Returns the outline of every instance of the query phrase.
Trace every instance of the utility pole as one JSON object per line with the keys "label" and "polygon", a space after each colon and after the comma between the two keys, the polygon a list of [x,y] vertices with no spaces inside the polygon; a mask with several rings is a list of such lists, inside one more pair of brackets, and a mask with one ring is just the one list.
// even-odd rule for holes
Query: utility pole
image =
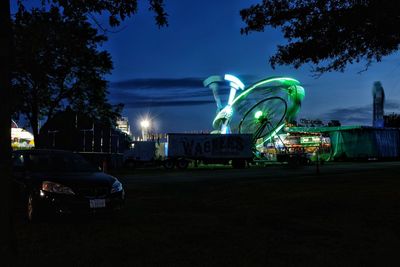
{"label": "utility pole", "polygon": [[93,121],[92,128],[92,151],[90,152],[94,152],[95,140],[94,124],[94,123]]}
{"label": "utility pole", "polygon": [[118,134],[114,134],[113,135],[112,130],[110,127],[110,138],[109,151],[111,155],[112,151],[112,143],[113,137],[117,137],[116,142],[116,151],[114,152],[118,153],[119,151],[118,152],[119,148],[119,136]]}
{"label": "utility pole", "polygon": [[316,152],[316,174],[319,175],[320,173],[320,154],[319,156],[321,145],[321,139],[322,139],[320,135],[318,145]]}
{"label": "utility pole", "polygon": [[52,131],[48,130],[48,134],[52,134],[52,148],[56,147],[55,146],[55,137],[56,133],[60,132],[58,131],[60,130],[54,130]]}
{"label": "utility pole", "polygon": [[[86,132],[93,132],[93,128],[88,128],[90,129],[82,129],[79,131],[83,132],[83,152],[86,152]],[[93,151],[94,141],[94,135],[93,133],[92,147],[92,151]]]}
{"label": "utility pole", "polygon": [[110,126],[109,139],[109,152],[111,155],[112,149],[112,129]]}
{"label": "utility pole", "polygon": [[100,146],[101,152],[103,152],[103,129],[101,129],[101,133]]}

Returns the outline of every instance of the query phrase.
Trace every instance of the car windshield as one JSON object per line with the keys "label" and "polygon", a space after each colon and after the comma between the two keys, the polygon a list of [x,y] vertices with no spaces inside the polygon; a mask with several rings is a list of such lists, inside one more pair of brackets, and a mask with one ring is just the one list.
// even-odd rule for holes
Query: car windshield
{"label": "car windshield", "polygon": [[72,153],[51,152],[47,153],[27,153],[23,155],[23,158],[19,157],[25,162],[23,164],[28,170],[33,171],[46,171],[69,172],[86,172],[97,171],[96,168],[79,155]]}

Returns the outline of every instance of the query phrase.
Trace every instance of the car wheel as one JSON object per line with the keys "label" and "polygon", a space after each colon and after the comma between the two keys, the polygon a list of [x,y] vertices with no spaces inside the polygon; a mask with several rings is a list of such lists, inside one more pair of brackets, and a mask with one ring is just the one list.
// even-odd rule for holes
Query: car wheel
{"label": "car wheel", "polygon": [[178,160],[177,164],[177,168],[179,169],[183,169],[182,170],[187,168],[189,164],[189,161],[184,159],[179,159],[181,160]]}
{"label": "car wheel", "polygon": [[165,169],[166,169],[170,170],[174,168],[175,164],[176,163],[172,160],[170,159],[166,159],[168,160],[165,160],[163,164]]}

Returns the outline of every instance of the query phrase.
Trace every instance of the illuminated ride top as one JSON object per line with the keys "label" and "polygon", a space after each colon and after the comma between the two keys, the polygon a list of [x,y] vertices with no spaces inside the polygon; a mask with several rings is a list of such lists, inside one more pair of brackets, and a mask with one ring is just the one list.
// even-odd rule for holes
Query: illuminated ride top
{"label": "illuminated ride top", "polygon": [[[233,133],[237,133],[252,134],[254,143],[261,146],[268,141],[280,131],[284,126],[286,121],[290,121],[295,118],[300,109],[301,103],[305,95],[305,90],[296,79],[285,77],[272,77],[261,80],[247,87],[236,77],[225,73],[224,77],[218,76],[209,76],[203,83],[205,87],[209,87],[213,92],[217,107],[217,114],[213,122],[214,133],[220,133],[224,134]],[[230,91],[228,101],[225,106],[222,105],[218,90],[220,84],[229,82]]]}

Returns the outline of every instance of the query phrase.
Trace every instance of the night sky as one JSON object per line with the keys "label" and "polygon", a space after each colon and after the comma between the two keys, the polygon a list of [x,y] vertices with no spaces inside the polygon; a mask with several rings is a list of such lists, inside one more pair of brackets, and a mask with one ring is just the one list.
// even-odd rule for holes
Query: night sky
{"label": "night sky", "polygon": [[[101,48],[108,50],[112,55],[114,63],[114,71],[107,78],[110,82],[110,100],[114,103],[122,102],[125,106],[123,114],[129,118],[133,132],[139,132],[139,119],[148,114],[154,123],[156,132],[181,132],[211,130],[211,124],[216,108],[212,94],[208,89],[202,87],[202,81],[210,75],[221,75],[228,73],[238,76],[247,85],[260,79],[271,76],[288,76],[298,79],[306,89],[306,95],[298,118],[321,119],[326,122],[331,119],[338,119],[345,125],[371,125],[372,111],[372,86],[374,81],[381,81],[386,95],[385,113],[399,112],[400,94],[400,70],[399,53],[385,58],[381,63],[373,64],[366,72],[358,73],[365,68],[363,63],[349,66],[344,73],[328,73],[317,79],[312,76],[310,65],[297,70],[289,66],[279,67],[274,70],[268,65],[268,59],[276,50],[276,46],[285,42],[279,30],[269,29],[261,33],[253,33],[247,36],[240,34],[240,28],[244,26],[239,14],[240,10],[262,0],[243,1],[239,0],[206,0],[198,1],[166,0],[166,10],[169,15],[169,27],[159,29],[155,24],[152,13],[148,11],[147,1],[140,1],[139,13],[121,24],[116,33],[108,33],[109,41]],[[106,22],[106,16],[99,19]]]}

